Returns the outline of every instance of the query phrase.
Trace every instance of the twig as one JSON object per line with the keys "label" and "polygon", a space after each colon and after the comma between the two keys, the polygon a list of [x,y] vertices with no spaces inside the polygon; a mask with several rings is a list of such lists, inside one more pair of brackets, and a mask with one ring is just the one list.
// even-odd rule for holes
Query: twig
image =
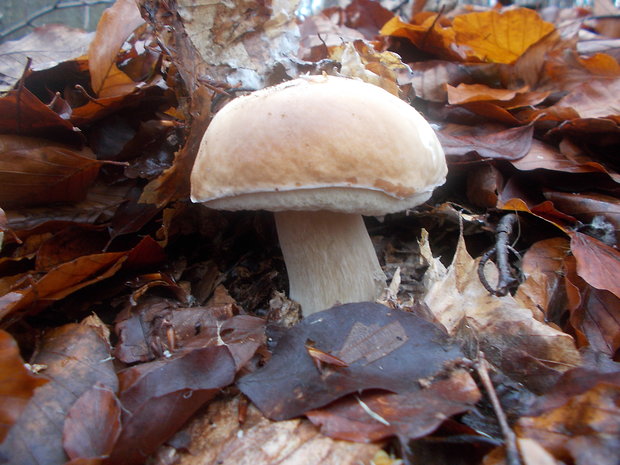
{"label": "twig", "polygon": [[80,7],[89,7],[101,4],[112,4],[116,0],[87,0],[62,2],[58,0],[56,2],[40,9],[34,12],[23,20],[1,31],[0,32],[0,41],[4,40],[9,35],[19,30],[32,25],[33,21],[53,12],[57,10]]}
{"label": "twig", "polygon": [[[512,234],[513,228],[518,219],[516,214],[510,213],[501,218],[496,228],[496,243],[492,248],[483,254],[478,266],[478,275],[481,282],[486,289],[492,294],[498,296],[503,296],[507,295],[511,287],[518,283],[518,279],[513,276],[513,272],[508,261],[508,256],[511,251],[514,255],[519,255],[514,248],[509,244],[509,240]],[[497,287],[493,288],[488,282],[484,273],[484,268],[487,262],[495,256],[499,275],[498,280]]]}
{"label": "twig", "polygon": [[522,465],[516,439],[516,435],[510,427],[489,375],[487,362],[483,352],[478,352],[478,358],[474,364],[476,370],[491,402],[501,430],[503,435],[506,449],[506,461],[507,465]]}

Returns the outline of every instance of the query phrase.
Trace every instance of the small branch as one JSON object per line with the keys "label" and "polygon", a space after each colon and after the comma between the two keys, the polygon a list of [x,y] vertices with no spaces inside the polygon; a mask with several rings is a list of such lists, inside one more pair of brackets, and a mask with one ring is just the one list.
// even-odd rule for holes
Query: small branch
{"label": "small branch", "polygon": [[23,20],[6,29],[0,31],[0,42],[8,36],[19,30],[33,25],[32,23],[36,20],[57,10],[81,7],[89,7],[101,4],[112,4],[116,0],[87,0],[62,2],[58,0],[51,5],[42,8],[36,11]]}
{"label": "small branch", "polygon": [[[518,283],[518,279],[514,277],[513,272],[508,260],[509,253],[518,254],[514,248],[509,243],[513,228],[518,219],[516,214],[510,213],[501,218],[496,228],[496,243],[492,248],[483,254],[478,266],[478,275],[481,282],[486,289],[492,294],[498,296],[503,296],[507,295],[511,287]],[[484,268],[487,262],[494,257],[496,258],[496,264],[499,275],[497,287],[493,288],[488,282],[484,273]]]}
{"label": "small branch", "polygon": [[476,370],[491,402],[501,430],[503,435],[506,449],[506,461],[507,465],[522,465],[518,448],[515,434],[509,425],[506,417],[489,375],[487,362],[483,352],[478,352],[478,358],[474,364]]}

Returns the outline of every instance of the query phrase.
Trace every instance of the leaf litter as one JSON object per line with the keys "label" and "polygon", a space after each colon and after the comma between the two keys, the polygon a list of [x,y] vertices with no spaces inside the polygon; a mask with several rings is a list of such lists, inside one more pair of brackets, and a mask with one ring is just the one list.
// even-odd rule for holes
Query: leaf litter
{"label": "leaf litter", "polygon": [[[295,18],[296,2],[282,2],[278,10],[259,2],[203,5],[187,0],[175,3],[118,1],[106,12],[95,35],[54,27],[37,28],[29,38],[0,47],[3,94],[0,98],[0,175],[6,188],[1,192],[0,320],[2,325],[3,431],[2,455],[11,463],[191,463],[198,458],[225,463],[351,463],[382,458],[382,447],[411,464],[422,456],[427,463],[503,463],[518,454],[522,463],[616,463],[618,459],[618,361],[620,334],[617,234],[619,116],[616,7],[597,0],[593,7],[535,11],[518,7],[486,9],[464,5],[436,12],[418,2],[412,10],[395,12],[374,1],[362,0]],[[286,298],[286,276],[271,216],[263,213],[209,211],[190,204],[188,177],[200,139],[213,114],[238,93],[309,73],[341,74],[374,83],[412,103],[434,125],[449,159],[449,182],[416,211],[366,220],[391,286],[383,301],[327,310],[299,323],[299,307]],[[503,215],[518,213],[518,226],[507,260],[521,276],[513,293],[491,296],[478,277],[493,284],[504,270],[481,258],[495,243],[495,230]]]}

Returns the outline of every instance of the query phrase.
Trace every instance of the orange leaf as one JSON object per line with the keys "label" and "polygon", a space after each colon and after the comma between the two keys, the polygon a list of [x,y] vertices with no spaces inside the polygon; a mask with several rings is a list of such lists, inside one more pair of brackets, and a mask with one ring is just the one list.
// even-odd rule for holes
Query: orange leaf
{"label": "orange leaf", "polygon": [[67,146],[40,139],[5,135],[0,137],[0,184],[3,188],[0,192],[0,203],[6,208],[11,208],[65,201],[76,201],[84,198],[87,190],[97,176],[101,163],[88,151],[76,152]]}
{"label": "orange leaf", "polygon": [[412,24],[404,22],[399,18],[395,16],[382,27],[380,34],[387,36],[391,36],[407,38],[420,49],[443,57],[449,59],[456,59],[461,60],[464,55],[460,54],[455,44],[455,37],[453,29],[449,27],[444,27],[438,23],[438,19],[436,14],[426,17],[422,24]]}
{"label": "orange leaf", "polygon": [[117,0],[113,6],[104,12],[98,24],[96,35],[90,45],[88,54],[92,88],[99,97],[111,97],[116,95],[120,92],[127,92],[127,86],[134,83],[116,68],[115,61],[118,53],[122,45],[131,33],[144,22],[141,16],[135,0]]}
{"label": "orange leaf", "polygon": [[47,379],[34,376],[26,367],[20,355],[18,346],[9,333],[0,329],[0,441],[2,441],[6,435],[8,430],[15,422],[27,404],[35,389],[39,386],[47,383]]}
{"label": "orange leaf", "polygon": [[533,44],[554,30],[553,24],[543,21],[536,11],[524,8],[519,8],[501,13],[495,10],[471,13],[456,16],[452,22],[457,44],[467,46],[470,58],[474,58],[484,61],[509,64],[516,60]]}
{"label": "orange leaf", "polygon": [[612,76],[616,76],[620,75],[620,65],[614,57],[605,53],[597,53],[589,57],[582,57],[578,58],[579,63],[583,65],[590,72],[597,75]]}

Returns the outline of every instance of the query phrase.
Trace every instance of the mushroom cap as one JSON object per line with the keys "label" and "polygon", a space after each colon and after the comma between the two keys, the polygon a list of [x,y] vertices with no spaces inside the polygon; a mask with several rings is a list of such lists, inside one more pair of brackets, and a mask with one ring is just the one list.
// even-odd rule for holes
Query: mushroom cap
{"label": "mushroom cap", "polygon": [[444,153],[432,128],[418,112],[402,100],[377,86],[353,79],[328,76],[313,76],[296,79],[234,99],[215,115],[202,140],[191,175],[191,199],[216,209],[231,210],[323,210],[370,215],[380,215],[404,210],[420,204],[429,198],[434,188],[444,183],[447,171]]}

